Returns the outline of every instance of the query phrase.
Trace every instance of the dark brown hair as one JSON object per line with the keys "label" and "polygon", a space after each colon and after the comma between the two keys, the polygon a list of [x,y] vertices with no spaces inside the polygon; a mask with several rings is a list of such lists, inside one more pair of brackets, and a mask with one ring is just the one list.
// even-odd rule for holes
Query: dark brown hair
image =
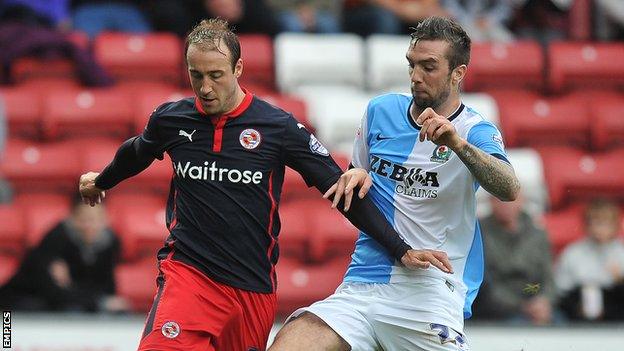
{"label": "dark brown hair", "polygon": [[237,61],[240,59],[241,53],[240,43],[238,38],[230,28],[227,21],[219,18],[212,18],[214,19],[203,20],[197,25],[193,29],[186,37],[184,53],[185,57],[191,44],[200,46],[203,50],[216,50],[221,52],[219,49],[219,44],[222,40],[231,53],[231,63],[233,71]]}
{"label": "dark brown hair", "polygon": [[411,40],[410,45],[414,45],[421,40],[442,40],[447,42],[450,48],[446,58],[449,62],[449,67],[451,70],[463,64],[468,65],[470,58],[471,44],[471,40],[467,34],[459,24],[449,19],[441,17],[428,17],[420,23],[418,25],[411,34]]}

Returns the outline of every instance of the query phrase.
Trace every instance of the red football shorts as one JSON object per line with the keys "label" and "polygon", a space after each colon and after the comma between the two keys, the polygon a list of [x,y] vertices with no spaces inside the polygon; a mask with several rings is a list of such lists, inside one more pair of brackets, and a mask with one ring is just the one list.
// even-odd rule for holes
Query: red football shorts
{"label": "red football shorts", "polygon": [[215,282],[194,267],[179,261],[171,260],[171,254],[160,262],[157,293],[147,319],[142,339],[138,351],[150,351],[197,350],[258,351],[265,350],[269,334],[275,317],[276,301],[275,293],[265,294],[246,291]]}

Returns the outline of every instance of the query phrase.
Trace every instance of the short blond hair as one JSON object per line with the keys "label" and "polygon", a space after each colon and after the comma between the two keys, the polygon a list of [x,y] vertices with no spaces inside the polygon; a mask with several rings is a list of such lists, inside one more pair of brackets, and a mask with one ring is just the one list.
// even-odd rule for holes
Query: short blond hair
{"label": "short blond hair", "polygon": [[232,69],[234,70],[236,63],[240,59],[241,53],[240,43],[237,36],[230,27],[227,21],[219,18],[214,18],[210,19],[205,19],[195,26],[187,36],[185,42],[185,49],[184,51],[185,57],[191,44],[196,45],[205,50],[215,50],[219,51],[219,43],[223,42],[229,50],[231,55],[231,61]]}

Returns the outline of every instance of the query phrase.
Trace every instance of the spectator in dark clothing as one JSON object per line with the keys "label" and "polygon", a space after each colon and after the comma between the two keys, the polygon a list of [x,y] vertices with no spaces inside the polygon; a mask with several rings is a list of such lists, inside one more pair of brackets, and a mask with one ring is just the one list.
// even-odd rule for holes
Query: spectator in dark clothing
{"label": "spectator in dark clothing", "polygon": [[4,0],[0,2],[0,17],[4,20],[18,21],[22,23],[29,23],[29,24],[61,29],[69,29],[70,25],[70,0]]}
{"label": "spectator in dark clothing", "polygon": [[446,12],[440,5],[439,0],[346,0],[344,3],[343,16],[343,31],[355,33],[362,36],[367,36],[371,34],[393,34],[410,33],[409,27],[414,27],[423,19],[430,16],[446,16]]}
{"label": "spectator in dark clothing", "polygon": [[512,28],[515,32],[518,38],[529,39],[536,40],[545,45],[554,40],[565,40],[568,36],[568,13],[573,1],[567,0],[520,0],[515,1],[516,9],[516,14],[512,23]]}
{"label": "spectator in dark clothing", "polygon": [[138,33],[143,33],[151,31],[151,27],[148,20],[139,7],[140,1],[125,0],[74,0],[71,5],[74,10],[73,17],[73,25],[74,29],[85,32],[91,38],[97,36],[100,32],[107,31],[116,31]]}
{"label": "spectator in dark clothing", "polygon": [[596,200],[589,205],[585,212],[585,224],[587,237],[568,246],[561,255],[557,267],[555,278],[561,299],[561,306],[569,318],[580,320],[624,320],[624,244],[618,237],[622,227],[620,209],[616,203],[605,200]]}
{"label": "spectator in dark clothing", "polygon": [[274,36],[279,30],[279,25],[273,12],[264,0],[204,0],[204,5],[206,13],[206,17],[214,18],[218,17],[228,21],[238,34],[253,33],[262,33]]}
{"label": "spectator in dark clothing", "polygon": [[58,224],[43,238],[40,244],[27,254],[16,274],[0,290],[0,302],[5,308],[15,310],[50,311],[120,312],[126,310],[128,305],[124,299],[115,295],[114,268],[120,254],[120,244],[116,235],[108,228],[104,207],[90,207],[77,200],[69,217]]}
{"label": "spectator in dark clothing", "polygon": [[185,37],[204,15],[198,18],[198,14],[203,14],[205,10],[201,1],[195,0],[178,0],[174,1],[168,0],[146,0],[141,2],[141,7],[143,11],[148,17],[154,31],[161,31],[172,32],[181,37]]}
{"label": "spectator in dark clothing", "polygon": [[507,321],[511,323],[530,323],[536,325],[550,324],[557,317],[553,312],[555,289],[553,279],[551,250],[546,234],[523,209],[523,202],[519,199],[513,202],[502,202],[492,197],[492,215],[480,221],[483,239],[486,269],[483,285],[474,306],[474,318]]}

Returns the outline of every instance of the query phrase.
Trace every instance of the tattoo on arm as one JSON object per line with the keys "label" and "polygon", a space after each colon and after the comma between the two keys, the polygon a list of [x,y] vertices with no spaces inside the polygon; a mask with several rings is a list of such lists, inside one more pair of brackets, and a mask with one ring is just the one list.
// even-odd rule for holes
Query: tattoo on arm
{"label": "tattoo on arm", "polygon": [[514,200],[520,190],[520,185],[518,180],[511,165],[484,152],[473,145],[466,142],[456,153],[483,188],[493,195],[502,200]]}

